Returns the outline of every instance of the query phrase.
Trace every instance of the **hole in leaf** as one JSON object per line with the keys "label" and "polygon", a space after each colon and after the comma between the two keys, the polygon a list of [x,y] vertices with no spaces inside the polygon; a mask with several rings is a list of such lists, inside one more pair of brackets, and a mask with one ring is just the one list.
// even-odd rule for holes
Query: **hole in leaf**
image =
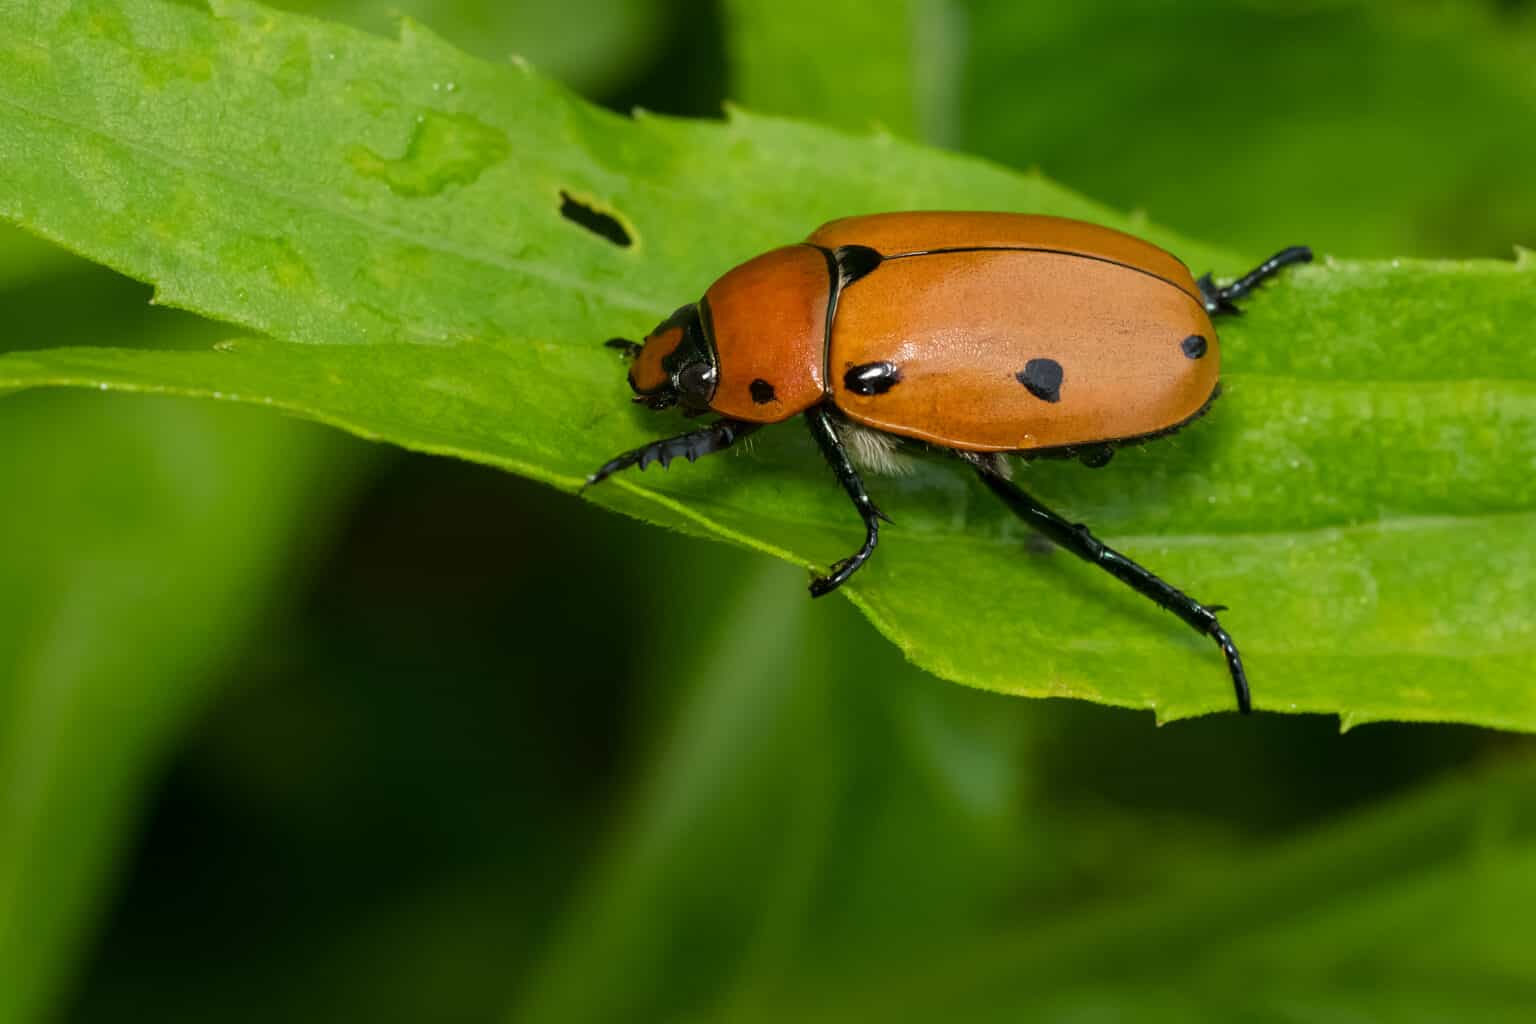
{"label": "hole in leaf", "polygon": [[618,219],[591,206],[575,198],[569,193],[562,190],[560,214],[568,220],[610,242],[621,247],[628,247],[633,243],[630,234]]}

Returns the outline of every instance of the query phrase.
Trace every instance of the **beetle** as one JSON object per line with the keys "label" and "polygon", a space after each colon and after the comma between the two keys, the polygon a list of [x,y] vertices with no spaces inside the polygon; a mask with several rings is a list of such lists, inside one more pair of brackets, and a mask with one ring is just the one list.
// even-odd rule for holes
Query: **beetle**
{"label": "beetle", "polygon": [[1095,469],[1109,462],[1117,447],[1167,436],[1202,416],[1217,396],[1220,355],[1212,317],[1239,313],[1235,302],[1284,267],[1313,259],[1307,246],[1289,246],[1229,285],[1217,286],[1209,273],[1196,280],[1178,258],[1147,241],[1098,225],[1040,214],[932,211],[866,215],[831,221],[802,243],[772,250],[726,272],[697,303],[681,306],[639,343],[618,337],[606,342],[631,357],[628,380],[637,402],[658,410],[679,405],[687,415],[719,414],[710,426],[653,442],[613,458],[588,477],[589,487],[622,469],[723,451],[762,426],[801,416],[864,523],[864,545],[811,583],[812,596],[826,595],[848,580],[874,552],[885,516],[868,494],[857,466],[886,469],[897,446],[923,445],[962,458],[1015,514],[1054,543],[1100,568],[1215,641],[1225,657],[1240,712],[1251,711],[1249,687],[1239,651],[1215,614],[1225,606],[1202,604],[1042,504],[1012,481],[1007,456],[1076,458]]}

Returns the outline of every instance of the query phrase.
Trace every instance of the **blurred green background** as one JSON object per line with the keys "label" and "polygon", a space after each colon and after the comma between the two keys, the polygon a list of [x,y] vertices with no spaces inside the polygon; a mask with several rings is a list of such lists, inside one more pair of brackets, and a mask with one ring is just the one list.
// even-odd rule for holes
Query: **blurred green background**
{"label": "blurred green background", "polygon": [[[1335,719],[1226,716],[1155,729],[1150,715],[967,691],[916,672],[842,601],[809,603],[798,570],[627,522],[515,477],[445,460],[405,455],[251,410],[118,396],[36,393],[0,401],[0,667],[0,1021],[420,1020],[931,1019],[1526,1020],[1536,993],[1536,749],[1528,738],[1453,727],[1373,725],[1341,736]],[[716,117],[723,102],[905,134],[1021,167],[1241,253],[1303,240],[1339,257],[1497,256],[1536,240],[1536,5],[1521,2],[1368,4],[1342,0],[1025,5],[1001,0],[842,3],[652,0],[286,0],[281,6],[385,32],[402,8],[469,52],[498,61],[516,53],[604,105]],[[0,236],[0,338],[8,349],[80,344],[207,345],[221,327],[147,304],[149,289],[9,232]]]}

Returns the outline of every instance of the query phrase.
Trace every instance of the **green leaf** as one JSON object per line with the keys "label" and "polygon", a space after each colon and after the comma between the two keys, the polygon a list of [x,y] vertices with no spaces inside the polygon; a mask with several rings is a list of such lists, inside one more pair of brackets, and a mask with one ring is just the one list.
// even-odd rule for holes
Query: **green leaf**
{"label": "green leaf", "polygon": [[55,271],[76,261],[56,247],[19,231],[8,225],[0,225],[0,289],[8,289],[27,284],[48,276]]}
{"label": "green leaf", "polygon": [[744,1019],[779,1020],[1143,1020],[1346,1021],[1526,1020],[1534,993],[1526,940],[1536,904],[1536,820],[1531,811],[1536,782],[1529,764],[1514,763],[1420,793],[1228,866],[1213,866],[1161,892],[1042,927],[1027,924],[930,951],[928,955],[813,994],[801,1005],[779,1005]]}
{"label": "green leaf", "polygon": [[270,6],[341,21],[380,33],[391,31],[402,15],[430,23],[438,34],[474,55],[495,61],[515,54],[555,78],[588,92],[612,87],[647,56],[661,36],[663,6],[651,0],[520,0],[516,3],[487,3],[482,0],[393,0],[387,6],[371,0],[279,0]]}
{"label": "green leaf", "polygon": [[670,601],[656,623],[658,648],[676,653],[648,673],[669,686],[683,680],[682,700],[672,720],[651,743],[644,784],[635,788],[619,831],[519,1007],[517,1019],[533,1021],[672,1020],[702,1006],[743,1011],[781,995],[789,978],[835,978],[844,972],[875,970],[895,953],[925,946],[933,933],[968,933],[993,917],[1028,857],[1017,855],[1024,755],[1028,749],[1026,706],[999,707],[982,695],[940,685],[885,651],[857,643],[868,630],[845,609],[822,610],[785,596],[794,574],[734,558],[747,584],[737,598],[723,601],[702,588]]}
{"label": "green leaf", "polygon": [[[208,395],[277,407],[420,450],[462,455],[571,489],[602,459],[681,425],[630,406],[621,363],[600,339],[641,333],[733,263],[843,214],[918,207],[1016,208],[1081,217],[1144,233],[1201,269],[1238,272],[1263,252],[1238,258],[1113,213],[1042,180],[878,135],[858,136],[739,112],[723,124],[607,115],[523,69],[472,61],[408,24],[399,44],[243,4],[218,4],[216,17],[150,0],[88,1],[61,12],[6,0],[0,92],[9,127],[0,141],[0,214],[158,285],[159,298],[269,334],[212,352],[47,351],[0,358],[0,387],[89,386]],[[1520,263],[1329,264],[1296,272],[1252,298],[1245,318],[1223,326],[1228,394],[1206,420],[1170,441],[1126,451],[1105,471],[1045,463],[1024,471],[1038,496],[1199,597],[1232,606],[1223,618],[1247,656],[1259,707],[1536,728],[1536,697],[1525,684],[1536,628],[1522,612],[1536,597],[1533,495],[1536,265]],[[1214,647],[1101,574],[1062,555],[1038,556],[1021,528],[952,465],[872,485],[897,524],[848,594],[917,663],[953,680],[1014,693],[1079,697],[1155,710],[1165,720],[1230,707],[1229,685]],[[766,430],[751,454],[607,483],[589,496],[630,514],[820,567],[852,549],[858,524],[800,430]],[[562,192],[613,214],[633,240],[621,248],[560,217]]]}
{"label": "green leaf", "polygon": [[[897,0],[874,8],[854,0],[785,0],[769,4],[758,0],[729,0],[725,5],[733,77],[732,96],[762,112],[810,117],[847,128],[865,129],[877,124],[898,134],[945,142],[955,131],[954,95],[960,72],[963,20],[953,0]],[[838,45],[829,41],[855,41],[857,45]]]}
{"label": "green leaf", "polygon": [[329,501],[317,500],[313,486],[323,469],[334,489],[333,441],[300,424],[272,422],[249,411],[194,403],[57,394],[24,396],[0,404],[0,534],[10,540],[0,551],[0,849],[0,1021],[49,1019],[95,917],[142,796],[182,731],[235,658],[285,565],[284,551],[328,519]]}
{"label": "green leaf", "polygon": [[968,148],[1020,166],[1028,166],[1191,231],[1262,249],[1297,234],[1316,245],[1348,257],[1506,255],[1512,243],[1536,244],[1536,196],[1528,169],[1536,159],[1536,132],[1512,128],[1536,123],[1536,22],[1491,3],[1377,4],[1362,0],[1301,4],[1214,0],[1126,0],[1113,4],[1022,4],[1007,0],[979,0],[970,5],[958,141]]}
{"label": "green leaf", "polygon": [[[90,938],[145,791],[194,718],[230,674],[287,563],[287,551],[321,533],[352,475],[339,462],[336,436],[238,409],[179,401],[112,398],[62,393],[19,397],[1,405],[0,522],[9,541],[0,554],[0,827],[0,1021],[51,1017]],[[88,339],[135,347],[151,336],[159,343],[208,346],[216,327],[189,315],[146,306],[147,288],[7,229],[0,244],[0,320],[9,325],[0,345]]]}

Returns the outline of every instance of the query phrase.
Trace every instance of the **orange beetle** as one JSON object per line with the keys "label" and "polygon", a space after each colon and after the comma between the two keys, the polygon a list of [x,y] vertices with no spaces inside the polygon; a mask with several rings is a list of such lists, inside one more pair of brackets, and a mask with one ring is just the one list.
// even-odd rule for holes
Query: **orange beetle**
{"label": "orange beetle", "polygon": [[1241,711],[1250,711],[1248,685],[1238,650],[1215,616],[1222,606],[1205,606],[1045,507],[1013,483],[1004,452],[1031,457],[1074,457],[1095,468],[1107,464],[1116,446],[1167,435],[1199,417],[1218,395],[1219,356],[1211,315],[1237,313],[1234,301],[1285,266],[1312,260],[1308,247],[1288,247],[1234,283],[1219,288],[1208,274],[1197,281],[1179,259],[1146,241],[1108,228],[1061,218],[1007,213],[910,212],[846,218],[822,226],[803,243],[772,250],[729,271],[709,288],[699,303],[679,308],[640,344],[620,338],[607,342],[634,357],[628,379],[638,401],[657,410],[680,404],[691,416],[711,411],[723,417],[711,425],[619,455],[588,478],[589,486],[621,469],[718,452],[761,426],[801,414],[865,523],[863,547],[810,585],[813,597],[828,593],[846,581],[874,551],[883,515],[868,495],[855,464],[887,469],[898,445],[918,443],[950,452],[974,465],[984,483],[1029,525],[1064,548],[1107,571],[1217,642],[1226,658]]}

